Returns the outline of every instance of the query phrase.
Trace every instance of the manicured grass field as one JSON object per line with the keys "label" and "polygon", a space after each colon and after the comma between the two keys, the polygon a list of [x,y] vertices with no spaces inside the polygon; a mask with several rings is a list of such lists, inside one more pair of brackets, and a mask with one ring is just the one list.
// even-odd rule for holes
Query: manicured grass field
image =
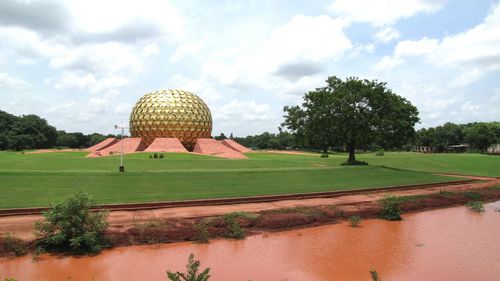
{"label": "manicured grass field", "polygon": [[85,152],[64,152],[37,154],[22,154],[14,152],[0,152],[0,208],[47,206],[51,203],[60,201],[79,190],[83,190],[95,197],[100,204],[108,203],[140,202],[208,198],[250,196],[255,195],[295,193],[368,188],[448,181],[456,178],[435,175],[429,172],[459,173],[496,176],[500,175],[500,157],[468,154],[459,155],[445,154],[386,153],[385,157],[377,157],[372,154],[359,155],[359,159],[370,162],[370,166],[354,167],[345,167],[338,165],[347,159],[345,155],[335,155],[327,159],[314,155],[291,155],[264,153],[250,153],[247,160],[231,160],[199,155],[167,153],[164,159],[150,159],[147,153],[134,154],[125,156],[126,173],[117,173],[119,157],[84,158]]}

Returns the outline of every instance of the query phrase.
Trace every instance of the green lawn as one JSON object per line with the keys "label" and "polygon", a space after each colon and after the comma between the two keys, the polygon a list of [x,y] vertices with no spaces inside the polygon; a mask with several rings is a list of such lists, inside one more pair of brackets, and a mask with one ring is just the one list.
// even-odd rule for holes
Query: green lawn
{"label": "green lawn", "polygon": [[97,199],[98,203],[139,202],[204,198],[229,197],[354,189],[448,181],[456,178],[435,175],[429,172],[441,172],[486,175],[500,175],[500,157],[469,154],[458,155],[444,154],[387,153],[382,157],[377,157],[372,154],[359,155],[359,159],[370,162],[370,166],[358,167],[347,167],[339,166],[345,159],[346,155],[336,155],[327,159],[314,155],[290,155],[263,153],[249,153],[249,159],[241,160],[231,160],[199,155],[167,153],[164,159],[150,159],[147,153],[125,155],[126,174],[117,173],[119,157],[92,158],[84,158],[85,153],[73,152],[65,152],[38,154],[23,154],[12,152],[0,152],[0,208],[47,206],[52,202],[57,202],[80,190],[86,191]]}
{"label": "green lawn", "polygon": [[434,154],[430,153],[426,154],[422,153],[404,152],[394,152],[390,153],[385,153],[385,156],[375,156],[374,153],[358,155],[359,160],[365,161],[373,165],[380,165],[402,169],[440,173],[448,173],[468,175],[487,176],[496,177],[500,176],[500,157],[492,155],[474,154],[466,153],[458,154],[454,153]]}

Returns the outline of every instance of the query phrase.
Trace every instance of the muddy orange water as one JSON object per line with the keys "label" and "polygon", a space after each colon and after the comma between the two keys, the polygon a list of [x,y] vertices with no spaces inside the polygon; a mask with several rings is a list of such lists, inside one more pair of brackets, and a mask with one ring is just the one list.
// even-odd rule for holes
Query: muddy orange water
{"label": "muddy orange water", "polygon": [[93,257],[59,257],[44,255],[39,262],[33,263],[30,256],[10,259],[0,259],[0,278],[15,277],[20,281],[29,280],[167,280],[165,270],[183,270],[189,253],[194,253],[201,262],[203,268],[211,266],[212,280],[290,280],[370,280],[369,270],[375,268],[385,281],[420,280],[465,280],[500,281],[500,213],[494,210],[500,208],[500,201],[486,205],[486,213],[478,214],[461,207],[450,208],[406,215],[403,222],[390,222],[379,220],[364,220],[359,228],[352,228],[345,223],[290,231],[252,236],[242,241],[217,240],[207,244],[179,243],[156,246],[137,246],[112,249]]}

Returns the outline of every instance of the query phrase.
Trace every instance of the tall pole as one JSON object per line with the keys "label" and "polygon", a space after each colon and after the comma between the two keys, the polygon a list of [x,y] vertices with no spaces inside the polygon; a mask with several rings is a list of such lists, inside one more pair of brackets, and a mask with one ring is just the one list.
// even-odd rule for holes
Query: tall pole
{"label": "tall pole", "polygon": [[121,145],[120,162],[120,172],[124,172],[123,157],[124,152],[123,151],[123,143],[124,129],[123,122],[122,120],[121,133],[121,142],[120,140]]}
{"label": "tall pole", "polygon": [[125,170],[123,160],[124,155],[123,146],[124,135],[124,131],[126,128],[123,124],[123,120],[121,126],[115,125],[114,126],[115,129],[119,129],[121,130],[120,143],[120,161],[119,172],[124,172]]}

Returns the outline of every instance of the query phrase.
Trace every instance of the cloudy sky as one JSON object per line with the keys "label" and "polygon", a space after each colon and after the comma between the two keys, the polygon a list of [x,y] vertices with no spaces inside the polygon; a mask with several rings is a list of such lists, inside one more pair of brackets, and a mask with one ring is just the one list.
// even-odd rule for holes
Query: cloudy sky
{"label": "cloudy sky", "polygon": [[342,78],[353,76],[384,81],[398,94],[404,96],[419,108],[422,121],[418,128],[438,125],[447,122],[500,121],[500,2],[484,0],[345,0],[311,1],[280,0],[266,1],[170,1],[154,0],[126,1],[122,0],[22,1],[0,1],[0,109],[17,115],[34,113],[47,119],[50,124],[67,131],[114,133],[113,125],[122,121],[127,123],[131,107],[144,93],[161,88],[179,88],[199,94],[210,106],[214,122],[214,134],[233,132],[237,136],[276,131],[282,120],[282,106],[299,104],[305,92],[324,85],[326,77],[334,75]]}

